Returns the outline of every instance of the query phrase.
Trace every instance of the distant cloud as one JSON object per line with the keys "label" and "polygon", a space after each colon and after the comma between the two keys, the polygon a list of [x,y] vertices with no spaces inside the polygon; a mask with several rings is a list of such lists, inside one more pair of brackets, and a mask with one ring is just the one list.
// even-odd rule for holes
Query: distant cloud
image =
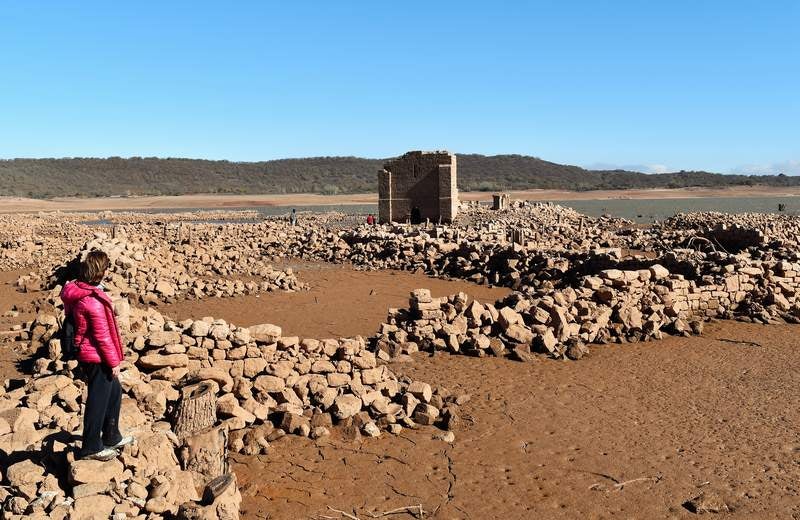
{"label": "distant cloud", "polygon": [[662,164],[624,164],[602,163],[592,163],[594,164],[585,165],[584,167],[591,170],[623,170],[647,173],[666,173],[674,171],[667,166]]}
{"label": "distant cloud", "polygon": [[731,169],[730,173],[746,175],[776,175],[782,173],[786,175],[800,175],[800,160],[790,160],[781,162],[764,164],[752,164],[744,165]]}
{"label": "distant cloud", "polygon": [[668,167],[668,166],[660,164],[653,164],[649,165],[644,165],[645,168],[644,173],[667,173],[673,170]]}

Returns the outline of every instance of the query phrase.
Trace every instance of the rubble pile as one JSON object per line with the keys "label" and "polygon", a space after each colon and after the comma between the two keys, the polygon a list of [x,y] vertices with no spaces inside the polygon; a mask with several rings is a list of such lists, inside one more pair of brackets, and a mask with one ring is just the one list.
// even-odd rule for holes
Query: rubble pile
{"label": "rubble pile", "polygon": [[[266,263],[244,256],[235,248],[224,250],[188,245],[174,245],[158,246],[148,242],[129,240],[125,237],[111,238],[102,233],[97,233],[94,239],[86,243],[73,260],[65,267],[59,267],[49,281],[51,285],[75,278],[80,260],[91,250],[98,249],[108,253],[111,263],[110,278],[106,283],[108,291],[137,298],[137,303],[150,304],[172,301],[179,298],[227,297],[279,290],[286,291],[303,290],[306,286],[300,282],[290,268],[279,270]],[[245,281],[233,277],[241,275],[252,279]],[[26,278],[20,278],[18,285],[29,283]]]}
{"label": "rubble pile", "polygon": [[92,236],[91,230],[74,222],[50,214],[30,215],[10,215],[0,214],[0,270],[16,270],[26,268],[50,267],[59,263],[76,251],[81,243]]}
{"label": "rubble pile", "polygon": [[776,250],[786,248],[794,250],[800,245],[800,220],[797,216],[784,214],[764,214],[760,213],[732,214],[713,212],[699,212],[697,213],[681,213],[654,225],[654,229],[665,232],[680,231],[685,239],[698,236],[710,239],[717,249],[734,254],[750,248]]}
{"label": "rubble pile", "polygon": [[[136,443],[125,449],[119,458],[105,462],[90,460],[76,460],[74,446],[81,424],[80,410],[84,395],[84,384],[67,371],[57,374],[43,371],[20,386],[7,385],[0,390],[0,456],[5,474],[5,483],[0,488],[1,517],[8,519],[37,518],[78,519],[112,518],[161,518],[178,513],[180,507],[188,502],[208,513],[205,518],[222,520],[237,518],[241,498],[234,481],[227,495],[202,503],[201,498],[206,483],[197,479],[184,466],[179,454],[180,441],[171,430],[169,423],[142,411],[141,406],[135,399],[123,397],[120,425],[123,432],[135,431]],[[217,515],[216,510],[237,511],[236,515]]]}
{"label": "rubble pile", "polygon": [[571,234],[575,232],[597,237],[605,233],[609,234],[634,225],[630,220],[605,215],[598,218],[590,218],[572,209],[549,202],[545,203],[516,200],[512,200],[507,209],[493,210],[487,205],[475,202],[463,204],[453,225],[465,229],[489,226],[496,228],[525,228],[545,234],[554,232]]}
{"label": "rubble pile", "polygon": [[[369,351],[365,338],[305,339],[283,336],[280,327],[268,324],[242,328],[211,317],[175,323],[151,308],[140,310],[117,301],[115,307],[128,346],[120,377],[124,392],[121,428],[134,430],[138,441],[117,460],[106,462],[75,460],[72,445],[79,431],[84,384],[72,374],[77,363],[61,361],[57,316],[40,314],[31,325],[31,339],[47,353],[34,361],[35,375],[23,384],[0,389],[0,454],[7,484],[0,488],[4,518],[78,518],[115,517],[156,519],[177,514],[181,519],[203,507],[206,519],[238,518],[239,493],[232,491],[208,504],[201,501],[208,467],[198,465],[193,453],[221,435],[226,450],[251,454],[265,453],[283,435],[294,434],[317,438],[331,434],[332,425],[340,425],[347,435],[378,437],[386,430],[395,434],[418,425],[437,425],[452,431],[458,424],[458,408],[469,396],[450,394],[446,389],[396,376],[381,360],[387,356]],[[189,387],[205,384],[213,395],[214,421],[194,437],[183,437],[173,418]]]}
{"label": "rubble pile", "polygon": [[165,212],[147,213],[131,211],[103,211],[92,215],[85,220],[93,219],[111,225],[151,224],[163,226],[168,223],[216,223],[221,224],[231,222],[255,222],[263,219],[263,215],[255,210],[203,210],[199,211]]}
{"label": "rubble pile", "polygon": [[375,347],[393,357],[418,350],[433,351],[440,350],[482,357],[486,355],[509,356],[522,361],[530,361],[532,352],[543,353],[556,358],[580,359],[588,350],[587,345],[593,343],[646,341],[661,338],[664,330],[677,333],[699,332],[702,325],[693,321],[683,301],[667,306],[659,293],[678,295],[688,284],[681,275],[671,275],[663,266],[655,265],[650,268],[637,271],[606,270],[595,276],[586,276],[580,286],[540,292],[530,295],[517,292],[495,303],[468,302],[466,294],[459,294],[446,298],[431,298],[428,290],[417,290],[412,295],[408,310],[390,310],[388,319],[375,343]]}
{"label": "rubble pile", "polygon": [[584,275],[573,285],[527,293],[517,292],[491,305],[469,300],[463,293],[444,298],[431,298],[429,291],[422,289],[413,292],[408,309],[391,309],[387,320],[374,340],[374,347],[393,358],[419,350],[432,351],[438,350],[481,356],[489,354],[498,356],[509,355],[523,361],[531,359],[530,352],[539,352],[558,358],[580,359],[587,351],[587,345],[660,339],[665,334],[700,334],[706,318],[729,318],[766,323],[780,321],[800,323],[800,263],[784,261],[767,262],[719,254],[721,264],[707,263],[697,280],[689,280],[659,264],[636,270],[605,269],[594,275]]}

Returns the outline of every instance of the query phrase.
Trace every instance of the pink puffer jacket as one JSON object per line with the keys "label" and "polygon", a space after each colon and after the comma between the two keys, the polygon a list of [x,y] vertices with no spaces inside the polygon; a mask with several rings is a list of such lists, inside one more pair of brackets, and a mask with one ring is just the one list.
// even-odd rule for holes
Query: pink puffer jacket
{"label": "pink puffer jacket", "polygon": [[60,295],[65,307],[65,313],[71,313],[75,326],[75,342],[79,361],[89,363],[104,363],[110,367],[115,367],[123,361],[123,352],[122,343],[114,314],[113,305],[108,295],[100,288],[78,281],[66,283]]}

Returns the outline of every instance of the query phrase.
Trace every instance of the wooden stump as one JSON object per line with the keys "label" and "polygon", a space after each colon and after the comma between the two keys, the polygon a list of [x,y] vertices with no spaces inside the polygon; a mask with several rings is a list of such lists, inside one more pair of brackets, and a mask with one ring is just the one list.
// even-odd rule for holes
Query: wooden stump
{"label": "wooden stump", "polygon": [[192,434],[212,427],[216,422],[216,397],[212,384],[205,382],[204,382],[182,388],[182,398],[178,405],[173,426],[173,430],[178,438],[182,439]]}
{"label": "wooden stump", "polygon": [[183,438],[183,445],[178,453],[183,469],[191,472],[198,492],[202,491],[210,481],[228,472],[227,453],[227,431],[224,427],[218,426],[194,433]]}

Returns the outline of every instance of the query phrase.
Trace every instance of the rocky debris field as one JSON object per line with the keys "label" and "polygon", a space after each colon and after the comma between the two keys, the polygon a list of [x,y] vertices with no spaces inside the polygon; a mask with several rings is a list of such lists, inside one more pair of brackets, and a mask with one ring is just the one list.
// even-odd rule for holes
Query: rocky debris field
{"label": "rocky debris field", "polygon": [[[164,514],[186,515],[181,511],[203,507],[207,518],[233,518],[221,511],[239,499],[234,491],[223,502],[202,503],[201,497],[211,478],[224,476],[209,461],[193,452],[193,446],[219,434],[226,438],[225,450],[255,455],[270,450],[270,442],[288,433],[317,438],[329,435],[334,423],[351,436],[379,436],[384,432],[399,434],[403,429],[436,424],[451,430],[458,421],[458,405],[469,399],[421,381],[398,378],[360,338],[316,340],[282,336],[280,327],[268,324],[242,328],[212,318],[174,323],[153,309],[117,308],[129,348],[120,378],[125,394],[121,424],[123,431],[134,429],[138,441],[117,462],[75,461],[71,441],[79,436],[83,385],[74,375],[75,364],[61,362],[57,316],[42,314],[30,325],[31,341],[44,354],[34,360],[34,375],[24,381],[10,381],[0,394],[0,452],[6,453],[8,485],[1,490],[6,518],[88,518],[102,510],[102,516],[157,518]],[[186,387],[197,383],[209,386],[213,419],[195,436],[177,437],[176,411],[186,396]],[[452,433],[442,436],[452,441]]]}
{"label": "rocky debris field", "polygon": [[[18,290],[38,293],[36,319],[4,332],[3,340],[25,342],[32,357],[32,373],[24,380],[8,380],[0,392],[0,453],[3,459],[0,493],[5,518],[88,518],[92,515],[154,519],[172,515],[184,518],[236,518],[240,496],[225,463],[228,451],[254,455],[271,449],[271,443],[287,433],[316,439],[329,435],[334,426],[350,437],[398,434],[405,428],[436,426],[443,441],[452,443],[467,394],[453,394],[437,384],[398,376],[385,363],[405,360],[418,351],[506,357],[529,363],[538,356],[575,360],[590,354],[592,345],[661,339],[664,334],[702,334],[706,319],[721,318],[767,323],[800,321],[800,258],[796,255],[798,219],[784,216],[681,215],[645,230],[613,218],[592,219],[556,205],[519,204],[498,213],[472,203],[454,225],[329,227],[332,216],[305,215],[296,227],[279,218],[233,224],[200,222],[202,213],[173,217],[182,224],[170,227],[151,215],[138,221],[130,214],[108,229],[79,223],[86,215],[0,216],[0,268],[31,268],[17,280]],[[470,301],[465,293],[434,299],[426,288],[413,291],[406,309],[389,309],[387,319],[371,337],[325,339],[283,336],[279,326],[267,324],[244,328],[210,317],[176,322],[156,311],[157,304],[189,298],[214,298],[306,288],[290,269],[272,268],[275,259],[321,260],[369,269],[400,269],[512,288],[516,292],[497,302]],[[58,294],[84,253],[93,249],[106,250],[113,262],[108,287],[125,338],[127,358],[121,377],[125,391],[122,427],[136,429],[138,440],[119,460],[105,463],[74,460],[73,441],[79,437],[83,384],[74,376],[75,364],[61,362],[57,334],[62,318]]]}
{"label": "rocky debris field", "polygon": [[84,244],[73,259],[65,265],[57,266],[48,276],[47,269],[21,276],[16,283],[21,290],[30,291],[63,283],[76,277],[78,265],[87,252],[95,249],[105,251],[111,260],[110,277],[104,284],[109,292],[132,298],[134,302],[147,305],[171,302],[178,298],[230,297],[277,290],[292,291],[302,290],[306,287],[299,282],[291,269],[280,270],[254,256],[247,255],[243,248],[229,247],[223,249],[182,243],[162,245],[157,238],[141,237],[137,240],[130,240],[121,233],[121,237],[111,238],[99,231],[93,238]]}

